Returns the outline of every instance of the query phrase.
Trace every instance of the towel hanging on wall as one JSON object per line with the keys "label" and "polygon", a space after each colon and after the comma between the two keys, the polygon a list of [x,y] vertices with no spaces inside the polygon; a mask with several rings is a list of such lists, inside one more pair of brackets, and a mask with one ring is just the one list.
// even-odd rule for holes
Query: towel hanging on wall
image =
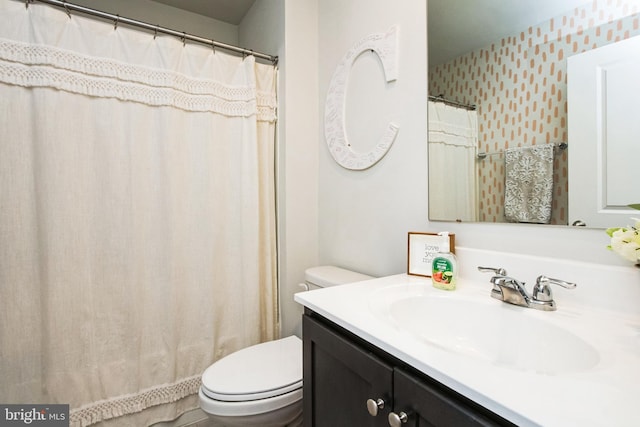
{"label": "towel hanging on wall", "polygon": [[547,145],[509,149],[505,150],[505,219],[510,222],[549,224],[550,220],[552,204],[554,147],[551,143]]}

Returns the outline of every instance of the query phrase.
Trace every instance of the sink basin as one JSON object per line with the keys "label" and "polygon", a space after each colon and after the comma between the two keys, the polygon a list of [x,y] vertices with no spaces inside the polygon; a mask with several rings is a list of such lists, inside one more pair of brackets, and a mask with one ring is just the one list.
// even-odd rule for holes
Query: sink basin
{"label": "sink basin", "polygon": [[385,316],[393,326],[432,346],[479,360],[496,366],[546,375],[559,375],[585,371],[597,365],[600,359],[598,351],[591,345],[572,332],[540,318],[525,311],[533,309],[518,307],[490,299],[487,294],[487,302],[457,298],[448,294],[442,297],[435,295],[412,295],[384,292],[373,299],[370,307],[379,315]]}

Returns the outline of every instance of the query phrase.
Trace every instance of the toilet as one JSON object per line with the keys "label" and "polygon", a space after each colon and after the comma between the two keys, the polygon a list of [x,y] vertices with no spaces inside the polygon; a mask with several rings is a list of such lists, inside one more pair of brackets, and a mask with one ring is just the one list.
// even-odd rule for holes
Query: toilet
{"label": "toilet", "polygon": [[[231,427],[267,427],[302,426],[302,342],[296,335],[247,347],[218,360],[206,369],[202,376],[202,385],[199,392],[199,403],[202,410],[220,426]],[[373,277],[332,266],[321,266],[307,269],[305,273],[305,283],[300,285],[306,290],[310,290],[371,279]]]}

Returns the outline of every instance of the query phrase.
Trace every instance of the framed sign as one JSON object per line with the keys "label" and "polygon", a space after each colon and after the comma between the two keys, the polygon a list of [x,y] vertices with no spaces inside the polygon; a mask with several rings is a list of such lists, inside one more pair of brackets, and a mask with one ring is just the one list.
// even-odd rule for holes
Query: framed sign
{"label": "framed sign", "polygon": [[[436,254],[446,248],[445,235],[441,235],[437,233],[415,232],[408,232],[408,239],[407,273],[411,275],[427,277],[431,277],[432,267],[432,262]],[[455,253],[455,234],[448,234],[449,242],[448,252]]]}

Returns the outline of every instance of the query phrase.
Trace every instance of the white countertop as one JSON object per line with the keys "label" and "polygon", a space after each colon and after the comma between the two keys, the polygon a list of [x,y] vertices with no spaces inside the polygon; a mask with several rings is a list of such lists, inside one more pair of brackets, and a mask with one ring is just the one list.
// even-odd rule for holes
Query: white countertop
{"label": "white countertop", "polygon": [[[334,322],[463,395],[520,426],[640,426],[640,414],[637,409],[640,404],[640,319],[636,316],[586,308],[571,304],[566,297],[556,312],[545,312],[506,304],[489,296],[491,286],[487,276],[484,282],[459,279],[457,290],[449,292],[432,288],[430,279],[402,274],[393,276],[295,294],[295,301]],[[387,297],[399,292],[402,298],[416,296],[455,299],[496,305],[496,311],[506,306],[514,310],[521,310],[523,316],[529,316],[553,323],[571,332],[597,349],[599,358],[595,366],[576,372],[559,373],[551,375],[503,366],[438,347],[397,326],[379,309],[380,299],[373,298],[381,292]],[[510,346],[515,337],[502,337]],[[437,325],[424,325],[425,331],[439,326]],[[550,351],[562,352],[562,347]]]}

